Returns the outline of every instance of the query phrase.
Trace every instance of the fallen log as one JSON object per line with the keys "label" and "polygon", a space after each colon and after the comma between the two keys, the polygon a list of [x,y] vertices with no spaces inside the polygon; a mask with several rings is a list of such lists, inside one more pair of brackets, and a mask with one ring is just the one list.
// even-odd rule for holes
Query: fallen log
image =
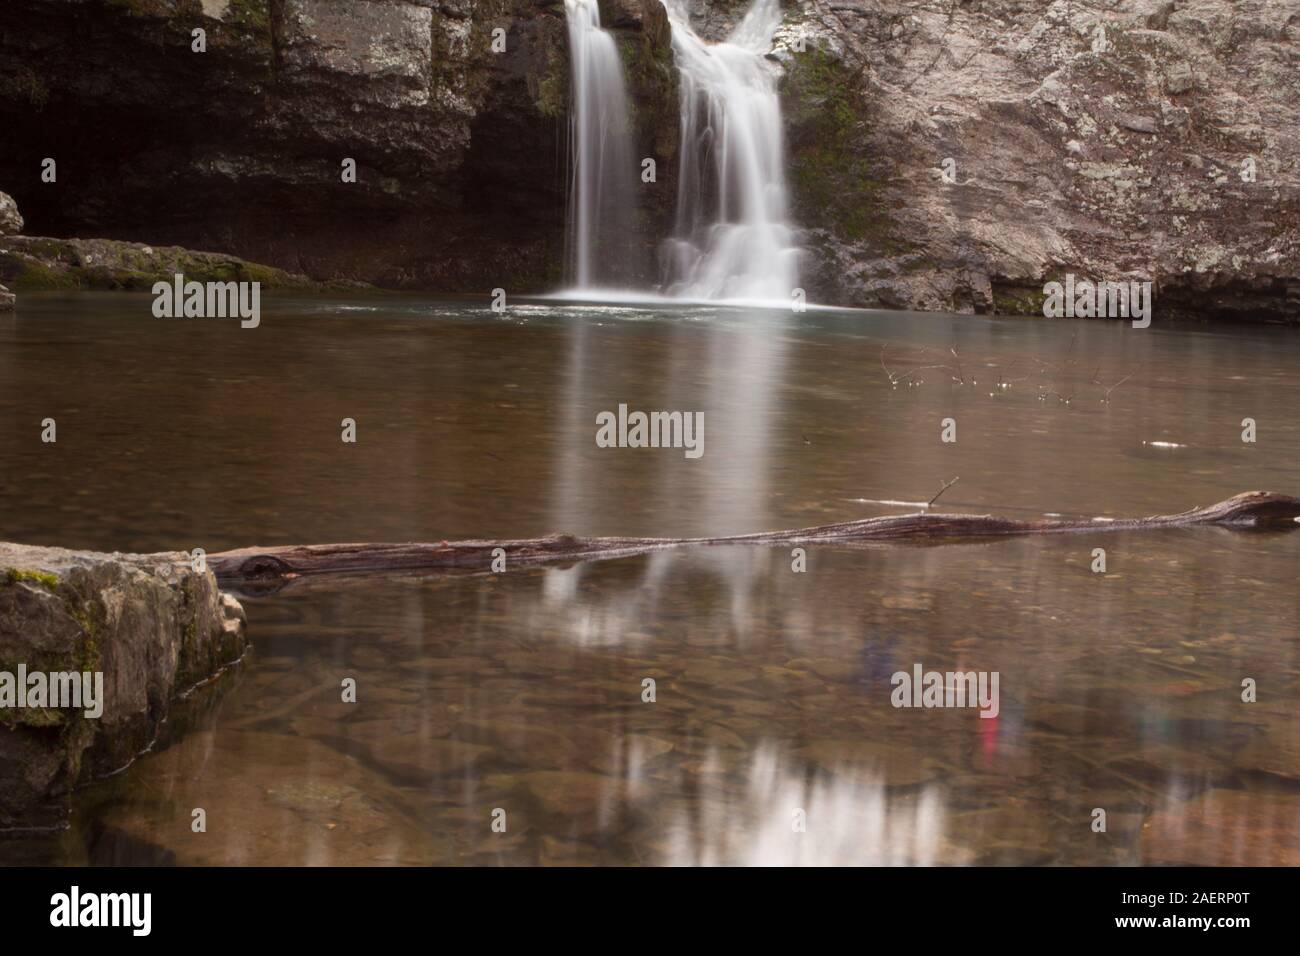
{"label": "fallen log", "polygon": [[437,571],[459,569],[488,570],[494,559],[503,556],[510,566],[617,558],[675,548],[738,545],[849,546],[861,543],[900,542],[944,543],[950,541],[1046,533],[1129,531],[1204,526],[1233,528],[1300,527],[1300,498],[1259,491],[1240,494],[1213,505],[1176,514],[1124,519],[1047,519],[1027,521],[984,515],[918,513],[867,518],[809,528],[709,538],[580,537],[563,534],[516,540],[468,540],[434,543],[357,543],[246,548],[209,555],[206,561],[222,583],[287,581],[305,575],[377,571]]}

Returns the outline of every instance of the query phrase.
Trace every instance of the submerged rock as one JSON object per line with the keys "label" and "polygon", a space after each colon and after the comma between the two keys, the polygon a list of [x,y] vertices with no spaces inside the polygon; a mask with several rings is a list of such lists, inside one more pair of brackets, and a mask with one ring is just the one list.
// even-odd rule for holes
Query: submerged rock
{"label": "submerged rock", "polygon": [[[138,796],[108,806],[104,820],[105,828],[163,846],[179,865],[299,866],[304,865],[423,865],[452,863],[450,840],[429,832],[413,811],[411,797],[356,760],[322,743],[288,735],[230,730],[201,731],[141,761],[125,784]],[[193,808],[204,808],[206,830],[194,831]]]}
{"label": "submerged rock", "polygon": [[1143,825],[1139,847],[1142,864],[1149,866],[1260,866],[1293,867],[1300,864],[1300,796],[1288,791],[1211,789],[1191,799],[1160,808]]}
{"label": "submerged rock", "polygon": [[[66,820],[73,787],[120,770],[151,745],[173,699],[242,657],[246,644],[242,608],[218,590],[213,573],[192,570],[188,555],[179,552],[148,555],[106,554],[0,543],[0,829],[58,826]],[[53,706],[59,701],[12,696],[15,675],[21,674],[103,674],[96,708]]]}
{"label": "submerged rock", "polygon": [[16,296],[4,286],[0,284],[0,312],[12,311],[15,307],[16,300]]}

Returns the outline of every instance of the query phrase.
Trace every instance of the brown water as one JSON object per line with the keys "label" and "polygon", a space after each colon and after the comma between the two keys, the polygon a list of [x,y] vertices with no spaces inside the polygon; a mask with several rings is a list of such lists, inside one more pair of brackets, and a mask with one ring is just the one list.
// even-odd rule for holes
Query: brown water
{"label": "brown water", "polygon": [[[721,547],[559,568],[437,578],[324,580],[245,600],[254,648],[243,664],[178,709],[163,740],[127,772],[81,793],[72,829],[54,838],[0,842],[0,860],[13,862],[342,863],[1300,863],[1300,535],[1199,531],[1093,534],[950,546],[813,551],[796,574],[788,551]],[[806,314],[525,305],[500,318],[478,303],[410,299],[270,300],[256,331],[218,320],[153,320],[141,296],[26,297],[20,315],[0,320],[1,539],[113,550],[216,549],[257,544],[579,533],[709,535],[791,527],[907,510],[959,475],[936,507],[1020,516],[1169,514],[1255,488],[1297,493],[1300,452],[1300,338],[1272,328],[1133,329],[1120,323],[973,319],[875,312]],[[705,412],[705,453],[595,447],[595,415],[618,406]],[[890,675],[919,663],[927,670],[998,671],[1001,713],[892,707]],[[58,444],[39,442],[42,418],[58,420]],[[339,442],[341,418],[357,419],[358,443]],[[340,702],[342,678],[357,679],[357,703]],[[1257,420],[1259,442],[1241,442],[1242,418]],[[957,443],[939,441],[944,417],[957,420]],[[206,809],[207,833],[190,832],[193,808]],[[1091,573],[1095,547],[1107,549],[1107,574]],[[1242,679],[1257,681],[1258,703],[1241,702]],[[1094,808],[1106,810],[1107,832],[1092,832]]]}

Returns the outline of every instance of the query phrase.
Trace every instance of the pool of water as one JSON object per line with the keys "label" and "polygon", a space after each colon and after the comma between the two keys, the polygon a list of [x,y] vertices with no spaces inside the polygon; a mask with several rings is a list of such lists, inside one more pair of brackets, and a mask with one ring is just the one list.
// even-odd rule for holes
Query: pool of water
{"label": "pool of water", "polygon": [[[264,864],[889,863],[1300,864],[1300,534],[1191,530],[811,551],[800,574],[788,549],[692,549],[568,567],[429,577],[319,579],[245,599],[253,648],[244,663],[179,706],[157,746],[125,773],[82,791],[65,834],[0,842],[0,862]],[[694,536],[769,530],[913,510],[957,477],[935,509],[1021,516],[1170,514],[1256,488],[1297,494],[1300,456],[1300,340],[1283,328],[1195,327],[842,312],[517,304],[502,316],[473,300],[266,298],[257,330],[227,320],[154,320],[147,295],[24,296],[22,312],[0,320],[0,434],[5,446],[0,539],[73,547],[141,551],[357,540],[430,540],[571,533]],[[705,452],[597,447],[596,415],[616,408],[704,412]],[[1000,712],[892,707],[891,674],[927,670],[998,672]],[[57,420],[58,443],[39,441],[45,417]],[[357,421],[357,443],[340,441],[341,419]],[[206,810],[207,832],[190,831],[194,808]],[[340,700],[346,677],[357,680],[357,702]],[[1243,418],[1256,420],[1257,442],[1242,442]],[[1106,573],[1093,573],[1094,548],[1106,549]],[[955,421],[956,442],[942,442],[943,419]]]}

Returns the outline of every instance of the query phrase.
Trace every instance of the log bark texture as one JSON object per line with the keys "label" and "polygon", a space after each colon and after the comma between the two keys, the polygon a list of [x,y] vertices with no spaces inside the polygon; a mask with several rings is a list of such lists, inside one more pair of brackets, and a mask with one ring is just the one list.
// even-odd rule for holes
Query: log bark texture
{"label": "log bark texture", "polygon": [[352,543],[246,548],[208,555],[208,565],[223,583],[287,581],[305,575],[376,571],[407,572],[463,569],[485,571],[490,568],[497,549],[503,549],[509,566],[616,558],[674,548],[747,545],[846,546],[894,542],[940,543],[1031,534],[1083,532],[1131,531],[1206,526],[1233,528],[1300,527],[1300,498],[1260,491],[1240,494],[1216,504],[1176,514],[1124,519],[1060,519],[1022,520],[985,515],[919,513],[868,518],[808,528],[709,538],[580,537],[562,534],[530,539],[473,540],[433,543]]}

